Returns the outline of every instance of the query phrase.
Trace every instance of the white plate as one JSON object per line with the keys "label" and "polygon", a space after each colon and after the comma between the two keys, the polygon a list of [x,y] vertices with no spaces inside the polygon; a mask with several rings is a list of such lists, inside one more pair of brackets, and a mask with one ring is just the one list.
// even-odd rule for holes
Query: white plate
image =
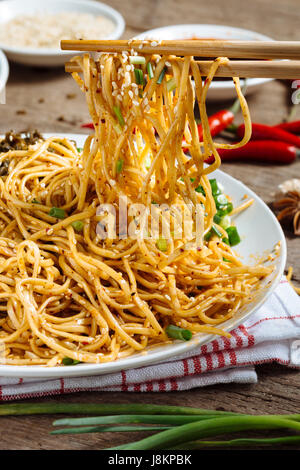
{"label": "white plate", "polygon": [[[274,215],[265,203],[252,191],[241,182],[221,171],[217,170],[209,176],[214,177],[224,186],[225,193],[231,196],[235,206],[240,203],[245,194],[255,199],[255,203],[248,209],[239,215],[236,222],[242,241],[238,246],[236,251],[242,256],[242,260],[246,263],[253,264],[257,258],[266,253],[270,252],[279,241],[281,242],[281,252],[275,261],[276,271],[269,285],[265,282],[264,287],[252,303],[242,308],[235,317],[225,322],[221,326],[225,331],[229,331],[241,324],[262,305],[278,284],[283,273],[286,261],[286,241],[280,225]],[[197,346],[205,344],[215,339],[216,335],[199,333],[189,342],[177,342],[150,350],[145,354],[137,353],[127,358],[104,364],[79,364],[75,366],[69,366],[50,368],[39,366],[0,366],[0,376],[15,377],[49,378],[56,377],[87,376],[107,374],[127,369],[140,367],[167,360],[180,354],[187,353]],[[78,147],[82,147],[86,136],[74,134],[58,134],[77,141]],[[48,137],[53,134],[44,134]]]}
{"label": "white plate", "polygon": [[[47,13],[54,14],[60,12],[74,12],[87,13],[100,16],[104,16],[111,20],[115,25],[115,30],[105,39],[116,39],[120,38],[124,31],[125,25],[124,19],[120,13],[114,9],[98,1],[86,0],[6,0],[0,2],[0,26],[18,16],[23,15],[31,15],[37,13]],[[0,48],[4,50],[10,60],[26,65],[43,66],[61,66],[72,57],[76,55],[76,51],[69,52],[58,49],[35,49],[23,47],[14,47],[8,46],[4,43],[0,43]]]}
{"label": "white plate", "polygon": [[9,73],[9,67],[7,59],[3,52],[0,49],[0,105],[6,103],[4,103],[5,99],[5,90],[4,90],[8,79]]}
{"label": "white plate", "polygon": [[[230,40],[270,41],[272,38],[256,32],[249,30],[222,25],[206,24],[185,24],[177,25],[167,26],[146,31],[135,37],[141,39],[159,39],[166,40],[200,38],[216,38]],[[207,98],[214,101],[230,99],[236,97],[235,87],[231,81],[213,81],[209,89]],[[247,80],[247,94],[254,92],[259,86],[272,80],[269,78],[252,78]],[[201,55],[200,50],[198,55]]]}

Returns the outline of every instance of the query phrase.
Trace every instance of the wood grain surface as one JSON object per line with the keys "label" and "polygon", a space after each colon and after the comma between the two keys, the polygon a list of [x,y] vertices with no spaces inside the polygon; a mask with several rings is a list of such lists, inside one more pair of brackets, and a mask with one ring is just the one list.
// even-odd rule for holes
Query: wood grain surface
{"label": "wood grain surface", "polygon": [[[234,0],[206,2],[200,0],[113,0],[106,1],[123,14],[127,25],[124,39],[147,29],[173,24],[186,23],[209,23],[229,25],[251,29],[280,40],[299,40],[300,9],[298,0]],[[300,397],[300,374],[296,371],[272,364],[257,367],[259,382],[253,385],[220,385],[183,392],[159,393],[83,393],[59,397],[59,402],[137,403],[178,404],[251,413],[294,413],[299,411]],[[7,105],[0,105],[0,133],[13,129],[19,131],[34,127],[44,132],[81,132],[80,124],[90,120],[84,99],[72,79],[61,69],[45,69],[22,67],[11,63],[10,76],[7,88]],[[98,449],[110,446],[116,438],[114,434],[79,436],[48,436],[53,417],[9,417],[0,419],[0,449]],[[300,176],[300,161],[288,166],[263,166],[244,164],[224,164],[222,169],[245,183],[267,202],[271,201],[278,184],[286,179]],[[286,118],[290,107],[292,90],[288,82],[273,81],[260,88],[258,92],[249,97],[249,105],[253,121],[274,124]],[[295,282],[300,284],[300,239],[287,233],[288,251],[288,266],[293,265],[295,274]],[[209,113],[228,106],[227,102],[219,102],[209,106]],[[126,442],[132,437],[128,434],[118,438],[118,443]],[[300,105],[295,118],[300,119]],[[58,398],[49,398],[44,401],[54,401]]]}

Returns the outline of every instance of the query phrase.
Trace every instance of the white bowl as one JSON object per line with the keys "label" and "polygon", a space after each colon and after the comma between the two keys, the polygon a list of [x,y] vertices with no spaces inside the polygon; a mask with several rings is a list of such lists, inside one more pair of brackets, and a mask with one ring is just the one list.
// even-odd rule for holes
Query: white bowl
{"label": "white bowl", "polygon": [[[252,191],[241,182],[221,171],[218,170],[208,176],[217,178],[218,182],[224,187],[224,191],[232,198],[234,205],[240,204],[245,194],[254,199],[254,204],[236,217],[235,221],[242,240],[236,249],[245,263],[254,264],[256,260],[270,253],[278,242],[282,243],[279,256],[273,261],[276,268],[274,275],[262,282],[262,289],[258,290],[252,302],[240,309],[234,317],[218,326],[226,331],[230,331],[240,325],[260,307],[277,286],[282,276],[286,261],[286,243],[284,234],[278,221],[267,205]],[[99,375],[112,373],[127,369],[140,367],[167,360],[182,354],[188,353],[215,339],[215,335],[211,334],[197,333],[191,341],[184,342],[176,341],[171,344],[164,345],[148,350],[145,355],[144,352],[136,353],[129,357],[112,362],[100,364],[79,364],[75,366],[55,367],[51,368],[39,366],[22,366],[0,365],[0,377],[19,377],[44,378]],[[82,148],[87,135],[69,134],[58,135],[77,141],[77,146]],[[47,139],[52,134],[44,134]]]}
{"label": "white bowl", "polygon": [[[137,36],[138,39],[159,39],[166,40],[199,38],[216,38],[228,40],[237,40],[270,41],[272,38],[250,30],[228,26],[208,24],[187,24],[185,25],[179,25],[167,26],[146,31]],[[236,95],[234,86],[232,82],[227,80],[214,81],[211,85],[208,94],[208,99],[215,101],[220,100],[224,100],[234,98]],[[269,78],[252,78],[247,80],[247,89],[246,94],[254,92],[259,86],[272,80]],[[243,85],[243,80],[241,82]]]}
{"label": "white bowl", "polygon": [[[115,25],[115,29],[106,39],[119,39],[124,32],[125,22],[121,14],[114,9],[104,4],[97,1],[87,0],[7,0],[0,2],[0,26],[18,16],[23,15],[28,16],[37,13],[46,13],[55,14],[59,12],[74,12],[87,13],[99,16],[104,16],[112,21]],[[0,48],[4,50],[8,58],[13,61],[26,65],[37,66],[61,66],[72,57],[76,55],[76,51],[62,51],[59,49],[40,48],[12,47],[0,42]]]}
{"label": "white bowl", "polygon": [[7,59],[3,52],[0,49],[0,105],[6,103],[4,103],[5,99],[5,87],[8,79],[9,73],[9,67]]}

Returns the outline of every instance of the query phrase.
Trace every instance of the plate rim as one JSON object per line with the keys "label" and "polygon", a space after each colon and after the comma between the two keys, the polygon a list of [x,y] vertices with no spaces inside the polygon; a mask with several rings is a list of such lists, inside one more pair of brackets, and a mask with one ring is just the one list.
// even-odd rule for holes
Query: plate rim
{"label": "plate rim", "polygon": [[[102,363],[88,363],[80,364],[76,366],[58,366],[50,368],[43,366],[35,365],[31,366],[25,365],[21,366],[5,365],[0,365],[0,377],[8,377],[46,379],[51,379],[67,377],[89,376],[102,375],[120,372],[122,370],[134,369],[168,361],[173,357],[177,357],[184,354],[189,354],[198,347],[209,343],[221,336],[213,334],[200,334],[201,336],[193,338],[190,342],[174,342],[168,351],[160,351],[155,352],[155,348],[151,349],[151,354],[146,354],[134,357],[132,356],[112,362]],[[281,246],[280,257],[280,261],[277,272],[272,280],[272,284],[267,288],[258,303],[240,318],[233,317],[220,325],[226,332],[236,328],[257,311],[274,291],[278,285],[283,274],[286,263],[287,253],[287,246],[285,237],[282,228],[274,214],[263,200],[252,190],[241,181],[223,171],[218,169],[213,173],[223,175],[236,185],[240,186],[243,191],[260,202],[277,227],[280,237]],[[69,138],[74,140],[84,138],[89,134],[71,133],[42,133],[47,138],[53,136]]]}

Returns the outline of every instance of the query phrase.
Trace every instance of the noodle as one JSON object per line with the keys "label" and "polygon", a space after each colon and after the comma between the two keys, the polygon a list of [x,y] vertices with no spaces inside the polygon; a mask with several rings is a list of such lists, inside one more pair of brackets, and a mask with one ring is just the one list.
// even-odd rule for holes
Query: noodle
{"label": "noodle", "polygon": [[[82,152],[67,138],[53,137],[30,146],[25,150],[11,150],[0,155],[0,162],[10,160],[8,175],[0,177],[0,329],[1,363],[17,365],[60,365],[64,357],[82,362],[99,363],[113,361],[170,341],[164,329],[170,324],[189,329],[194,333],[203,332],[228,335],[218,327],[251,300],[253,292],[273,269],[262,266],[244,266],[223,238],[213,237],[207,242],[206,237],[212,227],[216,207],[208,177],[221,163],[217,148],[235,148],[244,144],[250,139],[251,125],[248,109],[236,77],[234,81],[245,121],[245,135],[240,143],[232,145],[214,143],[210,134],[205,102],[209,86],[219,65],[227,62],[226,58],[217,58],[204,82],[192,56],[181,60],[175,57],[146,56],[141,66],[142,83],[136,83],[135,71],[127,53],[103,55],[96,61],[88,55],[72,59],[81,67],[82,75],[74,72],[73,77],[85,94],[95,129],[94,135],[87,137]],[[194,115],[194,99],[198,101],[203,129],[203,142],[199,142]],[[109,208],[113,208],[118,219],[105,232]],[[129,207],[128,220],[122,221],[121,205],[126,202]],[[187,231],[182,230],[182,213],[188,217]],[[213,165],[205,166],[204,162],[212,154],[215,158]],[[171,67],[175,88],[168,90]],[[149,229],[152,213],[158,225]],[[183,138],[191,154],[183,153]],[[226,230],[216,225],[223,237],[227,236]],[[153,69],[153,78],[149,77],[148,62]],[[157,235],[157,228],[162,228],[163,235]],[[204,192],[194,191],[200,184]]]}

